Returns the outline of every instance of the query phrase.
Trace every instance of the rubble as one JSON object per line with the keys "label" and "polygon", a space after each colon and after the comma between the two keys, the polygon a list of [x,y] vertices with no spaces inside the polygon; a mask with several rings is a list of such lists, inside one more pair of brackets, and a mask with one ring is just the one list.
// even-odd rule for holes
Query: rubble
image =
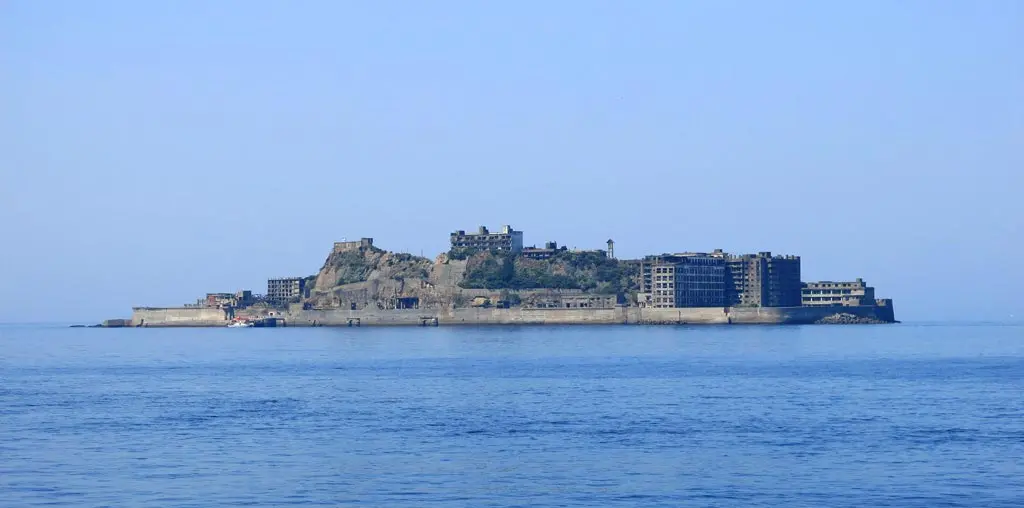
{"label": "rubble", "polygon": [[814,324],[884,324],[887,322],[871,317],[861,317],[853,314],[840,312],[840,313],[833,314],[820,319],[814,322]]}

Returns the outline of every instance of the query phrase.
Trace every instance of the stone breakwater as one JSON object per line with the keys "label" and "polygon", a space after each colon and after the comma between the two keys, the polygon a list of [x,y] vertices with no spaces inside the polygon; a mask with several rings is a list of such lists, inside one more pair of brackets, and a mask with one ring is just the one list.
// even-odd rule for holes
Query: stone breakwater
{"label": "stone breakwater", "polygon": [[[584,324],[601,325],[624,324],[656,325],[751,324],[824,324],[854,322],[895,322],[891,305],[883,307],[847,307],[839,308],[817,307],[740,308],[682,308],[660,309],[625,307],[606,309],[537,309],[515,308],[506,309],[486,308],[376,310],[300,310],[253,314],[238,311],[233,315],[255,318],[273,318],[279,326],[438,326],[461,325],[565,325]],[[159,308],[141,307],[133,309],[132,325],[138,327],[212,327],[225,326],[233,316],[231,311],[208,308]]]}
{"label": "stone breakwater", "polygon": [[834,314],[815,321],[815,324],[885,324],[886,322],[876,317],[866,316],[859,316],[844,312]]}

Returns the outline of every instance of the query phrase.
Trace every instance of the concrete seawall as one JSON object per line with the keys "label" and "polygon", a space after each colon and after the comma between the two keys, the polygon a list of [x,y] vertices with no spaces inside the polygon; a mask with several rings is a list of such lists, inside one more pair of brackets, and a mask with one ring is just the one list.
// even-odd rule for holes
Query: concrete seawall
{"label": "concrete seawall", "polygon": [[[489,309],[485,308],[377,310],[304,310],[275,313],[274,317],[282,320],[285,326],[408,326],[497,325],[643,324],[808,324],[839,313],[889,322],[894,321],[891,304],[886,307],[807,307],[745,308],[681,308],[661,309],[626,307],[607,309]],[[136,326],[151,327],[226,326],[231,316],[222,309],[199,308],[155,308],[142,307],[133,309],[132,323]]]}
{"label": "concrete seawall", "polygon": [[230,318],[225,310],[213,308],[197,308],[193,307],[165,308],[138,307],[133,309],[132,326],[153,327],[198,327],[225,326]]}

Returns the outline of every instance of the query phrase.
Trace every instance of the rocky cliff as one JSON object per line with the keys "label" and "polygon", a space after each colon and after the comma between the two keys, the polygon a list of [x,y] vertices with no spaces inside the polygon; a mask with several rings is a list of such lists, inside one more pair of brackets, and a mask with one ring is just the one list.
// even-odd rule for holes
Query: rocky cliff
{"label": "rocky cliff", "polygon": [[441,254],[434,260],[403,253],[390,252],[366,244],[357,248],[334,249],[314,279],[307,304],[315,308],[361,309],[366,308],[402,308],[409,305],[436,308],[465,306],[474,297],[483,295],[505,300],[510,292],[525,294],[538,289],[574,290],[605,294],[621,294],[635,290],[636,267],[610,259],[598,252],[561,252],[549,259],[537,260],[503,253],[477,252],[465,259],[454,259],[447,254]]}
{"label": "rocky cliff", "polygon": [[363,246],[358,248],[332,251],[316,276],[308,303],[315,307],[333,308],[354,306],[359,309],[369,306],[385,307],[389,302],[394,306],[397,299],[415,297],[426,288],[433,264],[429,259],[402,253],[389,252],[372,246]]}

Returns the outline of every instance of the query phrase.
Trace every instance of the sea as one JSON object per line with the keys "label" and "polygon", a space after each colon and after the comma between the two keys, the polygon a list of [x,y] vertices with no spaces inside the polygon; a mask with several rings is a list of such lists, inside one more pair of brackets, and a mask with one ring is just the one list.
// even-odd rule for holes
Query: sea
{"label": "sea", "polygon": [[734,506],[837,507],[1024,507],[1024,326],[1017,324],[909,324],[789,326],[648,326],[353,328],[96,329],[48,325],[0,325],[0,506],[156,507],[261,506],[496,507]]}

